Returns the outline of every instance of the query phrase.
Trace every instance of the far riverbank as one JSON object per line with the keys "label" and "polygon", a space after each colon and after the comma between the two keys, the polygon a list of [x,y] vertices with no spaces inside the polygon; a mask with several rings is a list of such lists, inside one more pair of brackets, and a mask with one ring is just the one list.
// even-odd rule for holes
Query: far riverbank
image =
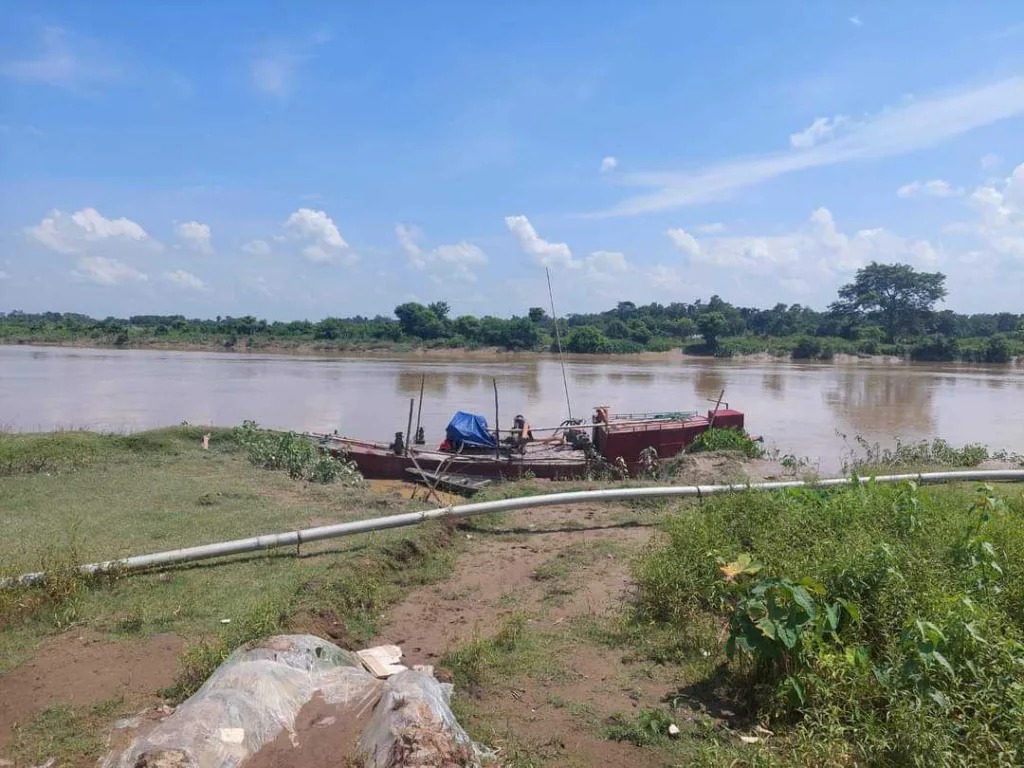
{"label": "far riverbank", "polygon": [[[387,345],[367,346],[314,342],[283,343],[259,340],[227,344],[222,340],[189,341],[135,340],[124,345],[103,339],[47,340],[2,339],[0,345],[111,350],[145,350],[191,352],[208,352],[245,355],[266,354],[302,357],[347,357],[375,359],[398,358],[419,358],[443,360],[478,360],[492,362],[523,360],[558,360],[557,352],[530,350],[510,350],[495,346],[479,347],[432,347],[399,343]],[[837,353],[827,358],[799,359],[788,353],[754,352],[723,355],[695,354],[680,347],[664,351],[644,351],[626,354],[616,353],[566,354],[566,359],[587,360],[729,360],[751,362],[801,362],[832,363],[838,365],[866,364],[877,365],[903,365],[916,362],[901,356]],[[963,361],[943,361],[943,363],[975,368],[981,366],[1024,366],[1024,357],[1014,357],[1008,363],[998,364]]]}

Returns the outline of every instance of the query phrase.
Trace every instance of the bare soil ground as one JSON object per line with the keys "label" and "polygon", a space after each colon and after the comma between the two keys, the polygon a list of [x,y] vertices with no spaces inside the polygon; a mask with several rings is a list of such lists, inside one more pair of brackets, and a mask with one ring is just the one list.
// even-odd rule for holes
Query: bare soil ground
{"label": "bare soil ground", "polygon": [[128,706],[136,708],[159,704],[157,690],[171,684],[175,674],[177,656],[184,643],[176,635],[158,635],[145,638],[122,640],[109,639],[91,630],[83,629],[63,633],[44,642],[30,661],[7,672],[0,680],[0,747],[6,744],[16,726],[26,724],[41,710],[59,703],[87,705],[122,696]]}
{"label": "bare soil ground", "polygon": [[[581,621],[602,620],[618,610],[629,589],[629,561],[657,533],[641,513],[608,504],[547,509],[507,516],[497,527],[465,526],[461,534],[480,540],[460,558],[453,576],[443,584],[417,589],[391,611],[378,641],[402,645],[408,664],[438,664],[445,654],[476,638],[492,636],[503,620],[515,613],[528,615],[528,632],[543,637],[543,656],[536,669],[524,669],[513,678],[457,693],[468,706],[459,707],[464,726],[480,739],[493,734],[511,764],[626,766],[666,764],[657,753],[602,738],[598,729],[610,715],[652,707],[677,687],[677,678],[668,667],[653,672],[642,664],[625,661],[622,652],[590,642],[571,629]],[[530,754],[528,762],[515,763],[515,755]]]}

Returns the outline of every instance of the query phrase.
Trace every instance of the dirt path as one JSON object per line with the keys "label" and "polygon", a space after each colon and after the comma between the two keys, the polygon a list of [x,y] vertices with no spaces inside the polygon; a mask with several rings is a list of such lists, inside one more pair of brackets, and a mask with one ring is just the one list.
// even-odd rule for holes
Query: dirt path
{"label": "dirt path", "polygon": [[655,706],[674,687],[672,674],[658,675],[643,665],[624,661],[622,652],[586,640],[574,627],[588,619],[603,619],[618,608],[629,587],[629,560],[656,532],[649,524],[628,519],[635,516],[623,507],[609,505],[576,506],[512,515],[494,529],[466,526],[460,533],[478,541],[461,557],[450,580],[414,591],[391,611],[377,641],[400,643],[410,664],[438,664],[445,654],[477,638],[493,636],[503,621],[514,614],[528,616],[527,631],[545,639],[538,670],[523,669],[521,674],[469,691],[472,721],[462,723],[478,736],[490,730],[510,764],[520,749],[549,765],[635,766],[660,764],[659,754],[602,738],[598,731],[610,715]]}

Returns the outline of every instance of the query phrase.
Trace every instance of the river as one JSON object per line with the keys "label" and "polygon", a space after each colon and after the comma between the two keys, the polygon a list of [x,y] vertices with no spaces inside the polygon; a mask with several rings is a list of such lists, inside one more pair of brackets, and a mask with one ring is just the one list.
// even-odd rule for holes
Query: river
{"label": "river", "polygon": [[[494,405],[492,378],[498,383],[501,420],[506,425],[520,412],[536,427],[558,424],[567,414],[560,363],[551,358],[403,357],[318,357],[141,350],[107,350],[0,345],[0,428],[25,431],[76,428],[128,431],[182,423],[234,425],[251,418],[268,427],[315,431],[338,431],[347,435],[386,440],[406,427],[410,398],[418,396],[422,374],[426,375],[422,418],[429,445],[439,442],[451,413],[460,409],[483,413],[493,423]],[[567,360],[566,373],[574,416],[589,416],[594,405],[609,404],[616,412],[707,408],[724,388],[729,405],[746,413],[747,428],[784,453],[809,458],[827,472],[837,469],[855,434],[890,446],[897,436],[907,441],[940,436],[954,443],[977,442],[1024,453],[1024,368],[874,363],[826,364],[692,359],[675,356],[631,358],[588,358]]]}

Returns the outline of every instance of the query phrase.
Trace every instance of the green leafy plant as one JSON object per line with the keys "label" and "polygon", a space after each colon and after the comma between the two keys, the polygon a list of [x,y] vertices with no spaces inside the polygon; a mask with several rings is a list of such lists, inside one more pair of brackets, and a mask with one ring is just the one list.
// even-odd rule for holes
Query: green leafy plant
{"label": "green leafy plant", "polygon": [[668,739],[668,727],[673,723],[673,717],[669,712],[659,709],[648,709],[629,716],[619,713],[611,715],[609,724],[601,730],[601,735],[606,739],[631,743],[639,747],[654,746]]}
{"label": "green leafy plant", "polygon": [[323,452],[308,438],[293,432],[277,432],[261,429],[255,421],[247,420],[235,430],[235,438],[246,451],[251,464],[265,469],[286,471],[291,478],[326,484],[340,481],[346,485],[357,485],[363,483],[363,479],[354,463],[336,458]]}
{"label": "green leafy plant", "polygon": [[759,442],[755,441],[742,429],[730,428],[716,428],[712,427],[704,432],[686,449],[692,453],[708,451],[739,451],[749,458],[758,458],[764,456],[764,448]]}

